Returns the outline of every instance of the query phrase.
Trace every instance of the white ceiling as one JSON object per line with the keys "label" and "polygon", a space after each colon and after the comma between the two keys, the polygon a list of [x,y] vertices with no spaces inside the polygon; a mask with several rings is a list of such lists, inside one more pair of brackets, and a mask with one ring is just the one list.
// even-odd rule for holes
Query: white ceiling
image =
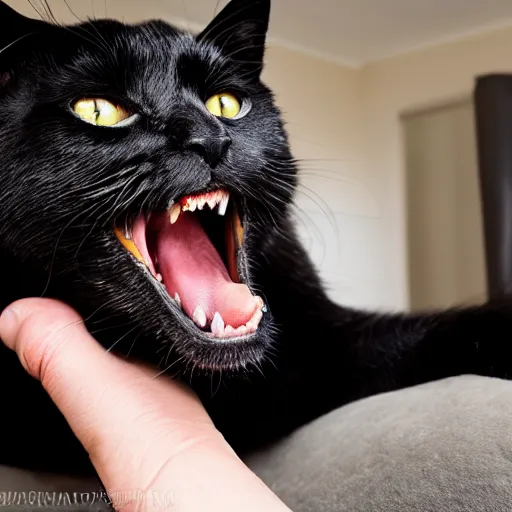
{"label": "white ceiling", "polygon": [[[280,41],[348,64],[358,65],[426,45],[506,24],[512,23],[512,0],[273,0],[270,36]],[[163,0],[168,9],[173,8],[177,16],[184,16],[186,10],[189,19],[203,24],[209,20],[218,0]],[[228,2],[221,0],[221,5]]]}
{"label": "white ceiling", "polygon": [[[273,0],[270,35],[273,40],[350,65],[358,66],[367,62],[475,32],[512,24],[512,0]],[[205,25],[212,17],[217,5],[217,0],[87,0],[67,0],[71,7],[81,15],[91,15],[94,7],[95,16],[101,17],[105,12],[105,5],[109,15],[115,17],[126,16],[127,22],[136,13],[138,18],[147,17],[181,18],[190,22],[194,28]],[[26,12],[28,0],[6,0],[10,4]],[[60,13],[65,0],[49,0],[50,4]],[[226,4],[227,0],[219,0],[219,8]]]}

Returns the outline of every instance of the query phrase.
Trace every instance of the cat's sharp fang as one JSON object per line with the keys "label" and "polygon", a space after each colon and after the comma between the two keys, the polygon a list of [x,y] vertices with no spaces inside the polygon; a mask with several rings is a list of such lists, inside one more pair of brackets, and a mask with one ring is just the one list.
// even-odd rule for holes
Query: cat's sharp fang
{"label": "cat's sharp fang", "polygon": [[229,194],[227,193],[223,195],[219,205],[218,212],[219,215],[224,216],[226,213],[228,207],[229,201]]}
{"label": "cat's sharp fang", "polygon": [[175,301],[180,308],[182,307],[181,299],[178,293],[176,293],[175,296]]}
{"label": "cat's sharp fang", "polygon": [[173,207],[169,210],[170,222],[171,224],[175,224],[177,221],[180,215],[181,211],[181,205],[177,203],[172,206]]}
{"label": "cat's sharp fang", "polygon": [[225,335],[225,323],[221,315],[217,312],[216,312],[213,319],[211,326],[211,330],[212,334],[216,337],[224,337]]}
{"label": "cat's sharp fang", "polygon": [[206,327],[207,319],[206,313],[202,306],[197,306],[194,312],[193,317],[194,322],[201,328],[202,328]]}

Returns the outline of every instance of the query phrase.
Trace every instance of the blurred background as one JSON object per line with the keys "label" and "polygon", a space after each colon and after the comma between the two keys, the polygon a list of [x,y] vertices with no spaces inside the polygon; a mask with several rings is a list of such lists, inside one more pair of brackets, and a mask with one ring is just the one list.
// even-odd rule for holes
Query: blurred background
{"label": "blurred background", "polygon": [[[342,304],[385,311],[450,306],[454,304],[483,302],[487,295],[484,241],[475,118],[474,91],[477,76],[488,73],[505,73],[512,70],[512,0],[278,0],[274,0],[264,81],[273,88],[283,111],[295,156],[301,160],[301,185],[297,201],[297,217],[302,237],[320,271],[332,298]],[[48,0],[58,20],[76,23],[76,17],[113,17],[130,23],[150,18],[161,18],[193,31],[200,31],[227,2],[223,0],[72,0]],[[7,0],[8,4],[27,15],[37,16],[28,0]]]}

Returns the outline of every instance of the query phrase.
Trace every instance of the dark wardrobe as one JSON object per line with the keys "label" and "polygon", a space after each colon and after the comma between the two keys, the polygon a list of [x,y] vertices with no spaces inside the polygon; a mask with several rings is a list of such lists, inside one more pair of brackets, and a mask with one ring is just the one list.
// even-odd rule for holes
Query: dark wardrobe
{"label": "dark wardrobe", "polygon": [[512,74],[490,74],[477,77],[474,92],[474,97],[478,151],[485,247],[485,251],[489,298],[496,299],[512,293]]}

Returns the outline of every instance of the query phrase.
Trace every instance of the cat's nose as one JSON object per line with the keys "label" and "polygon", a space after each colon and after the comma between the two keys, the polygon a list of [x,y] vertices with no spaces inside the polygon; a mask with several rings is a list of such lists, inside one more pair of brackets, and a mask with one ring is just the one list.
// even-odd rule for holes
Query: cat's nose
{"label": "cat's nose", "polygon": [[226,135],[220,135],[218,136],[199,136],[191,137],[184,143],[184,149],[196,152],[201,156],[210,167],[215,168],[225,155],[232,142],[231,138]]}

